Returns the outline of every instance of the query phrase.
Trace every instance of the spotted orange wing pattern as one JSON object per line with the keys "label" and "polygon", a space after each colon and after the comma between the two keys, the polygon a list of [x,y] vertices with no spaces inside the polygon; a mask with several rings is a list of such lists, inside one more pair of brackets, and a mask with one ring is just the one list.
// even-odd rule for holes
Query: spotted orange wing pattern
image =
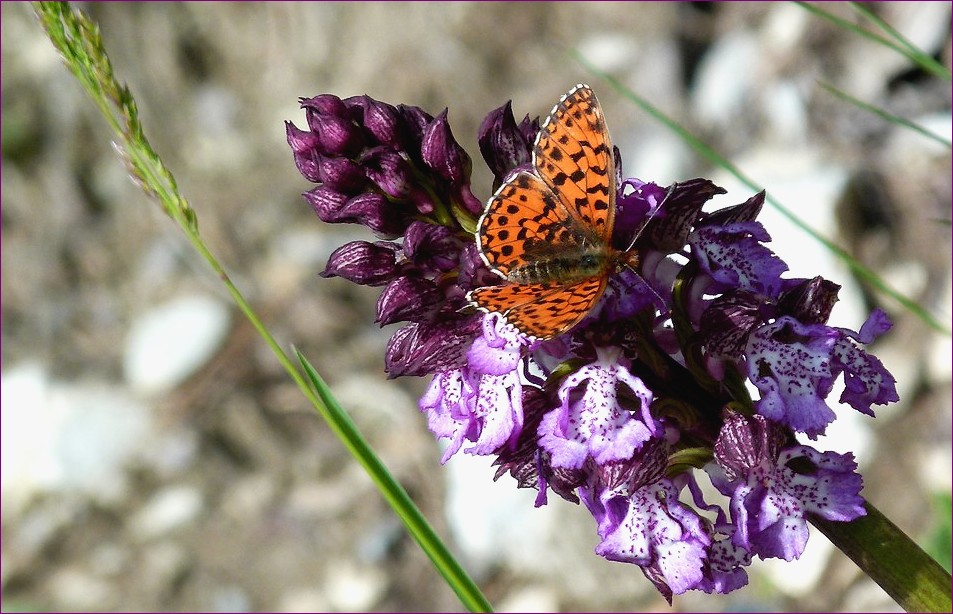
{"label": "spotted orange wing pattern", "polygon": [[496,194],[492,197],[478,225],[478,238],[481,255],[488,266],[505,278],[511,270],[535,261],[540,251],[544,251],[550,246],[569,243],[579,240],[573,230],[577,225],[562,201],[538,176],[522,171],[500,187]]}
{"label": "spotted orange wing pattern", "polygon": [[508,322],[522,332],[541,339],[552,338],[564,332],[582,320],[592,308],[605,289],[607,278],[603,276],[595,276],[570,285],[563,285],[556,283],[508,284],[480,288],[471,292],[470,298],[482,308],[490,312],[497,312],[504,316]]}
{"label": "spotted orange wing pattern", "polygon": [[610,242],[614,223],[616,180],[614,154],[603,113],[595,95],[589,86],[580,84],[560,99],[540,131],[533,152],[533,162],[538,174],[553,191],[558,194],[570,213],[583,227],[593,230],[606,244]]}
{"label": "spotted orange wing pattern", "polygon": [[[579,85],[560,99],[541,129],[534,146],[533,161],[535,173],[521,172],[502,185],[490,200],[478,224],[477,237],[481,255],[488,266],[504,278],[514,269],[567,252],[580,245],[599,245],[608,250],[614,217],[615,175],[613,154],[601,108],[591,89],[584,85]],[[475,290],[468,295],[472,303],[489,312],[498,312],[521,331],[537,338],[551,338],[571,328],[591,310],[605,289],[608,275],[598,275],[567,283],[556,278],[540,283],[509,283]]]}

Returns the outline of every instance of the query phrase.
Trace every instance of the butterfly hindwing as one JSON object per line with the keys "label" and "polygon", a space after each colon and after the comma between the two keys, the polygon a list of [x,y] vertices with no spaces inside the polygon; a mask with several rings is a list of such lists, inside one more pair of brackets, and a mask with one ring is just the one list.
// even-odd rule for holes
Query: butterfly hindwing
{"label": "butterfly hindwing", "polygon": [[524,333],[542,339],[554,337],[566,331],[583,319],[596,303],[606,287],[606,276],[596,276],[568,285],[561,285],[556,283],[518,284],[511,283],[481,288],[470,292],[469,299],[485,311],[501,313],[508,322]]}

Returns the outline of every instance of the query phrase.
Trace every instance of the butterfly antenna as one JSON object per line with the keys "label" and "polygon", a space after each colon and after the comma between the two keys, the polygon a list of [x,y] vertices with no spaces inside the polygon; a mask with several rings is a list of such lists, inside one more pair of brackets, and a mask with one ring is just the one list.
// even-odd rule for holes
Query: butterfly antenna
{"label": "butterfly antenna", "polygon": [[639,253],[633,250],[635,244],[644,233],[646,229],[661,210],[663,205],[667,200],[674,190],[675,183],[668,190],[658,206],[650,213],[637,232],[624,253],[630,256],[622,259],[622,264],[631,271],[644,286],[649,290],[656,300],[656,305],[660,310],[664,310],[666,306],[665,300],[640,273],[636,268],[640,263]]}
{"label": "butterfly antenna", "polygon": [[674,190],[676,184],[672,184],[659,204],[648,216],[636,233],[625,251],[628,252],[632,251],[636,242],[640,239],[649,225],[662,209],[662,206],[667,200]]}

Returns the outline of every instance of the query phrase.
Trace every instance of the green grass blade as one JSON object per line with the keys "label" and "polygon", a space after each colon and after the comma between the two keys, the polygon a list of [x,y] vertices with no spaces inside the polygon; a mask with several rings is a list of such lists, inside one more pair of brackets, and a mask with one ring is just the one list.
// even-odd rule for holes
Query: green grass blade
{"label": "green grass blade", "polygon": [[[856,260],[844,249],[814,229],[801,219],[789,208],[770,195],[766,195],[766,201],[801,230],[820,243],[838,258],[855,274],[883,294],[890,297],[933,329],[948,335],[953,334],[949,326],[940,321],[915,301],[905,296],[887,284],[875,273]],[[710,146],[616,79],[604,71],[600,70],[591,63],[577,50],[571,50],[570,54],[584,67],[604,80],[623,96],[631,101],[656,120],[668,128],[712,164],[725,170],[756,192],[764,189]]]}
{"label": "green grass blade", "polygon": [[855,2],[849,2],[850,6],[857,12],[865,17],[876,25],[910,53],[914,57],[917,64],[925,70],[948,81],[951,79],[951,73],[947,68],[917,47],[892,26],[886,22],[861,3]]}
{"label": "green grass blade", "polygon": [[876,34],[819,7],[802,1],[798,1],[794,3],[817,16],[829,21],[841,28],[855,33],[876,43],[889,48],[906,57],[924,70],[947,81],[951,81],[951,71],[925,54],[908,43],[900,44]]}
{"label": "green grass blade", "polygon": [[389,473],[360,435],[355,426],[308,363],[299,355],[308,377],[304,377],[261,321],[201,237],[195,212],[180,194],[173,176],[149,143],[139,119],[137,106],[131,92],[116,79],[97,26],[80,11],[75,11],[67,2],[34,2],[33,6],[38,18],[56,49],[102,113],[117,138],[115,144],[132,177],[146,193],[154,198],[168,215],[176,221],[191,243],[221,280],[237,305],[272,351],[281,365],[358,461],[366,468],[384,496],[467,608],[471,611],[491,612],[490,604],[445,547],[406,493]]}
{"label": "green grass blade", "polygon": [[329,388],[304,356],[295,350],[298,359],[317,394],[324,403],[319,410],[334,432],[368,473],[392,508],[405,525],[410,533],[466,607],[473,612],[489,612],[493,609],[473,581],[453,557],[403,488],[390,474],[379,458],[363,438],[354,423],[332,395]]}
{"label": "green grass blade", "polygon": [[916,132],[948,148],[953,148],[953,142],[940,136],[912,121],[890,113],[883,109],[860,100],[840,90],[832,85],[824,83],[819,83],[820,86],[832,94],[845,101],[882,118],[889,122],[903,126]]}

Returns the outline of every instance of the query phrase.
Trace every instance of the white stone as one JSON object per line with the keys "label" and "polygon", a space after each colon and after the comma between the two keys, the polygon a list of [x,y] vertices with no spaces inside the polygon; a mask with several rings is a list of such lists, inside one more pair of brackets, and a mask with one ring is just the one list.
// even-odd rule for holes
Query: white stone
{"label": "white stone", "polygon": [[318,589],[311,587],[303,587],[291,590],[280,599],[278,607],[278,611],[290,613],[297,613],[320,612],[329,611],[330,607],[324,593]]}
{"label": "white stone", "polygon": [[913,3],[895,2],[888,5],[888,12],[883,18],[901,33],[900,34],[916,47],[930,54],[939,49],[949,37],[950,31],[950,15],[948,3],[917,2]]}
{"label": "white stone", "polygon": [[623,141],[618,144],[623,154],[623,167],[624,175],[636,177],[644,181],[651,181],[663,187],[675,182],[684,180],[686,171],[691,167],[692,151],[684,142],[672,135],[669,130],[647,128],[631,135],[622,134]]}
{"label": "white stone", "polygon": [[36,491],[81,490],[101,499],[114,499],[122,496],[125,488],[124,465],[137,456],[152,432],[152,421],[146,407],[122,389],[100,382],[62,383],[52,380],[42,365],[35,363],[17,366],[0,376],[2,395],[2,453],[2,487],[5,502],[24,502]]}
{"label": "white stone", "polygon": [[632,64],[632,59],[637,57],[640,51],[638,42],[629,34],[614,34],[601,32],[597,35],[588,37],[583,39],[579,42],[578,49],[579,54],[600,70],[611,73],[628,68]]}
{"label": "white stone", "polygon": [[182,425],[174,425],[165,429],[145,447],[142,453],[143,462],[160,478],[167,480],[188,471],[197,460],[200,445],[198,433]]}
{"label": "white stone", "polygon": [[142,551],[138,576],[140,580],[140,590],[146,594],[167,594],[172,590],[177,578],[181,578],[187,571],[194,560],[194,552],[189,550],[187,554],[187,549],[193,545],[186,546],[174,540],[163,540],[152,543]]}
{"label": "white stone", "polygon": [[218,300],[202,296],[185,296],[168,302],[147,312],[134,323],[127,340],[124,361],[125,375],[132,389],[144,394],[156,394],[170,390],[196,371],[210,359],[225,340],[230,319],[227,307]]}
{"label": "white stone", "polygon": [[251,611],[251,599],[243,588],[234,584],[230,584],[223,586],[217,587],[210,591],[208,597],[209,605],[209,609],[216,612],[247,612]]}
{"label": "white stone", "polygon": [[759,44],[775,57],[783,58],[799,52],[797,46],[808,29],[812,18],[806,10],[789,3],[777,3],[772,6],[763,26],[759,30]]}
{"label": "white stone", "polygon": [[[932,164],[941,164],[949,155],[950,151],[949,147],[912,129],[898,125],[893,127],[884,146],[887,162],[896,164],[903,168],[917,168]],[[914,123],[928,132],[942,139],[949,141],[953,140],[953,117],[949,113],[943,114],[938,113],[921,116],[911,119]]]}
{"label": "white stone", "polygon": [[810,133],[808,113],[806,106],[805,96],[796,83],[788,80],[777,80],[769,83],[763,90],[760,102],[761,113],[768,121],[770,128],[770,138],[783,147],[798,146],[805,146]]}
{"label": "white stone", "polygon": [[757,67],[760,50],[756,37],[743,31],[739,30],[727,34],[712,45],[699,63],[691,98],[693,114],[701,124],[707,127],[715,127],[725,125],[732,121],[746,106],[744,102],[754,89],[758,79]]}
{"label": "white stone", "polygon": [[[919,460],[916,464],[919,478],[927,491],[937,493],[950,492],[953,485],[953,475],[951,475],[951,467],[953,467],[953,453],[948,445],[935,445],[919,453]],[[949,423],[951,416],[947,413],[947,425]]]}
{"label": "white stone", "polygon": [[130,524],[132,531],[141,539],[145,540],[161,536],[187,524],[197,517],[203,508],[202,495],[196,488],[185,486],[172,486],[159,492],[140,510],[133,517]]}
{"label": "white stone", "polygon": [[774,585],[783,593],[790,596],[802,596],[816,589],[816,585],[827,566],[827,560],[835,549],[833,545],[825,536],[815,529],[811,528],[810,536],[806,547],[800,559],[788,562],[780,559],[774,558],[758,561],[761,572],[770,577]]}
{"label": "white stone", "polygon": [[44,426],[49,421],[48,414],[49,379],[45,368],[39,363],[21,364],[4,372],[0,376],[0,451],[0,485],[5,509],[10,504],[19,505],[42,485],[44,473],[52,473],[45,466],[48,462],[45,458],[49,445]]}
{"label": "white stone", "polygon": [[117,604],[113,603],[116,592],[111,584],[78,567],[68,567],[54,573],[48,581],[48,586],[45,592],[52,598],[59,608],[67,610],[82,610],[95,611],[113,608]]}
{"label": "white stone", "polygon": [[559,600],[553,591],[542,586],[528,586],[520,589],[504,597],[495,610],[501,612],[555,612],[559,610]]}
{"label": "white stone", "polygon": [[[518,489],[513,479],[505,475],[495,482],[491,479],[496,469],[490,465],[491,459],[469,455],[460,451],[447,464],[447,495],[446,510],[448,521],[454,540],[465,554],[468,565],[478,574],[502,563],[524,570],[543,570],[550,566],[545,553],[547,545],[555,539],[557,512],[553,506],[534,507],[536,490]],[[561,504],[562,500],[551,494],[555,506]]]}
{"label": "white stone", "polygon": [[387,584],[387,577],[382,571],[369,567],[358,567],[349,562],[333,565],[329,570],[325,580],[325,592],[332,607],[340,611],[368,611],[377,603],[383,594]]}
{"label": "white stone", "polygon": [[418,411],[415,400],[403,389],[377,376],[357,375],[347,377],[334,385],[334,394],[338,401],[354,418],[362,427],[370,421],[390,426],[416,418]]}
{"label": "white stone", "polygon": [[223,513],[229,515],[238,520],[256,517],[260,515],[274,498],[275,486],[274,476],[263,472],[240,479],[224,494],[220,508]]}

